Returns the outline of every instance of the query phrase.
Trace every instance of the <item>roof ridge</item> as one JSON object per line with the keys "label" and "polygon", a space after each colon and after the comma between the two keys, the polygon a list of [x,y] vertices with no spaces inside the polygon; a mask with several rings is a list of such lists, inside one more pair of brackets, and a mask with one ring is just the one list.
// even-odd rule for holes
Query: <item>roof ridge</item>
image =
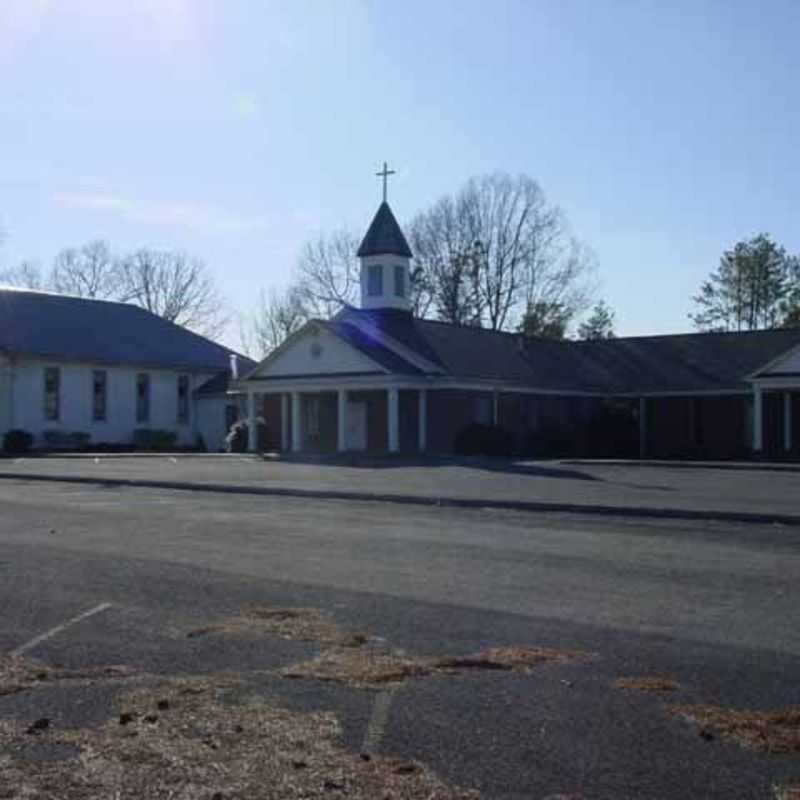
{"label": "roof ridge", "polygon": [[148,311],[142,307],[128,301],[106,298],[88,297],[50,290],[42,289],[35,289],[27,287],[19,287],[7,284],[0,284],[0,292],[9,292],[17,294],[31,294],[69,300],[77,300],[85,302],[93,302],[137,308]]}

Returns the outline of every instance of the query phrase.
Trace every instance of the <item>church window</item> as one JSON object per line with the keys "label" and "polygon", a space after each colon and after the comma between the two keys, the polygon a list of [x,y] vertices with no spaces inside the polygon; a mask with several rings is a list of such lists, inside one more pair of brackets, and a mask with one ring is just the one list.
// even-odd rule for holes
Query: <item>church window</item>
{"label": "church window", "polygon": [[373,264],[368,267],[367,282],[367,294],[371,297],[380,297],[383,293],[383,269],[381,265]]}
{"label": "church window", "polygon": [[136,422],[145,422],[149,421],[150,415],[150,376],[146,373],[138,373],[136,377]]}
{"label": "church window", "polygon": [[189,422],[190,411],[189,402],[189,375],[179,375],[177,379],[177,421],[184,424]]}
{"label": "church window", "polygon": [[400,298],[404,298],[406,293],[405,288],[405,268],[401,265],[395,265],[394,270],[395,295]]}
{"label": "church window", "polygon": [[94,370],[92,373],[92,417],[94,421],[105,421],[107,413],[107,372],[104,370]]}
{"label": "church window", "polygon": [[45,419],[54,421],[59,419],[60,415],[60,368],[56,367],[47,367],[44,371],[44,411]]}

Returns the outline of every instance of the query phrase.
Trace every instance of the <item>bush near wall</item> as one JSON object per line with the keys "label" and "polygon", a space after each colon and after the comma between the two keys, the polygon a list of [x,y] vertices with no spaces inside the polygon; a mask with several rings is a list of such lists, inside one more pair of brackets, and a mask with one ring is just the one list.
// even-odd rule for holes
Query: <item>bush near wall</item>
{"label": "bush near wall", "polygon": [[28,452],[32,447],[34,439],[33,435],[27,431],[20,429],[13,429],[6,432],[3,438],[3,451],[10,454],[19,454]]}
{"label": "bush near wall", "polygon": [[[232,425],[225,438],[226,448],[226,452],[231,453],[242,453],[247,451],[248,441],[248,423],[246,419],[240,419]],[[257,420],[257,449],[261,452],[266,451],[271,440],[270,433],[264,418],[260,417]]]}
{"label": "bush near wall", "polygon": [[133,434],[133,442],[136,450],[155,451],[175,451],[178,436],[176,432],[171,430],[149,429],[140,428],[135,430]]}
{"label": "bush near wall", "polygon": [[513,435],[507,430],[497,426],[476,423],[463,428],[455,437],[453,448],[456,454],[470,456],[482,456],[504,458],[509,458],[513,455],[514,447]]}
{"label": "bush near wall", "polygon": [[67,451],[84,450],[88,447],[91,437],[89,433],[74,431],[70,432],[59,430],[46,430],[41,434],[47,448],[53,450],[62,450]]}

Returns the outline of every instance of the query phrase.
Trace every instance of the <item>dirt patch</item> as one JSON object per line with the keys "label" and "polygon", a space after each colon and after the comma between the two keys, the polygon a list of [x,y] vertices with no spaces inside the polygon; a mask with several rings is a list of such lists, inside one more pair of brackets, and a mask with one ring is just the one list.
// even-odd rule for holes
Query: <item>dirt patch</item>
{"label": "dirt patch", "polygon": [[546,648],[515,646],[517,647],[506,647],[488,648],[471,655],[436,659],[433,663],[434,668],[440,671],[453,672],[476,669],[481,670],[496,670],[529,672],[532,668],[548,663],[564,663],[585,660],[591,657],[590,654],[580,651],[561,650]]}
{"label": "dirt patch", "polygon": [[645,676],[643,677],[629,677],[619,678],[613,682],[612,686],[616,689],[627,690],[650,693],[669,693],[679,690],[680,686],[674,679],[655,676]]}
{"label": "dirt patch", "polygon": [[90,683],[130,677],[135,672],[127,667],[115,665],[72,669],[46,665],[31,659],[21,657],[0,655],[0,696],[31,690],[43,685],[67,681],[86,682]]}
{"label": "dirt patch", "polygon": [[792,785],[775,786],[774,789],[775,800],[800,800],[800,784],[790,784]]}
{"label": "dirt patch", "polygon": [[506,648],[491,648],[466,656],[427,658],[402,656],[368,646],[359,649],[335,648],[324,651],[315,659],[288,667],[279,672],[286,678],[301,678],[338,682],[362,688],[372,688],[401,683],[408,679],[436,675],[454,675],[473,670],[530,672],[534,667],[548,663],[562,663],[588,658],[589,654],[576,651],[564,651],[541,648],[510,647]]}
{"label": "dirt patch", "polygon": [[670,715],[682,718],[699,727],[701,735],[705,738],[712,738],[716,735],[751,749],[771,753],[800,754],[800,707],[768,712],[760,711],[732,710],[720,707],[680,705],[671,707],[667,710]]}
{"label": "dirt patch", "polygon": [[318,642],[322,644],[349,647],[357,647],[366,643],[368,638],[364,633],[344,631],[329,617],[317,609],[261,606],[251,606],[243,608],[239,615],[226,620],[194,629],[187,633],[187,637],[192,638],[217,634],[240,635],[268,635],[290,640]]}
{"label": "dirt patch", "polygon": [[[179,800],[225,800],[248,797],[276,800],[347,797],[357,800],[477,800],[478,793],[449,788],[420,763],[381,757],[362,757],[347,752],[338,744],[339,725],[331,713],[300,713],[264,704],[237,705],[224,701],[225,693],[235,682],[207,678],[164,681],[153,687],[137,689],[118,698],[116,715],[100,728],[61,731],[51,728],[32,735],[20,724],[0,720],[0,787],[15,787],[9,797],[41,798],[57,796],[62,800],[164,798]],[[31,760],[25,754],[34,743],[78,747],[79,755],[58,760]]]}

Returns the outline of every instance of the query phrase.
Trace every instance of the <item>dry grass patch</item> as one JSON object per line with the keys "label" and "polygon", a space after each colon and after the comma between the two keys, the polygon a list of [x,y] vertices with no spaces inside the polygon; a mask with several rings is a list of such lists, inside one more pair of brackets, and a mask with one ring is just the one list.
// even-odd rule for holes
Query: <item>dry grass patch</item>
{"label": "dry grass patch", "polygon": [[[265,704],[236,705],[223,701],[224,691],[233,683],[208,678],[201,680],[167,680],[154,687],[129,692],[118,699],[118,713],[102,727],[83,730],[48,730],[29,735],[23,725],[0,720],[0,787],[13,787],[10,797],[70,800],[139,800],[230,800],[248,797],[263,800],[289,800],[341,797],[363,800],[477,800],[477,793],[450,788],[419,763],[379,757],[363,758],[345,751],[338,742],[339,725],[331,713],[299,713]],[[31,742],[38,746],[76,747],[79,754],[58,760],[30,760]]]}
{"label": "dry grass patch", "polygon": [[251,606],[243,608],[238,616],[189,631],[187,637],[192,638],[214,634],[243,635],[267,635],[290,640],[319,642],[323,644],[356,647],[366,643],[368,637],[364,634],[344,632],[326,615],[317,609],[261,606]]}
{"label": "dry grass patch", "polygon": [[529,672],[533,667],[549,663],[561,663],[588,658],[588,654],[577,651],[564,651],[539,648],[508,647],[504,648],[490,648],[467,656],[427,658],[413,658],[394,654],[371,647],[357,649],[335,648],[324,651],[315,659],[285,668],[279,673],[285,677],[312,679],[338,682],[362,688],[372,688],[401,683],[408,679],[436,675],[456,675],[468,670],[488,670]]}
{"label": "dry grass patch", "polygon": [[642,677],[629,677],[619,678],[612,683],[614,689],[629,690],[651,693],[667,693],[676,691],[681,687],[676,681],[670,678],[651,676],[646,676]]}
{"label": "dry grass patch", "polygon": [[713,733],[751,749],[771,753],[800,754],[800,707],[768,712],[760,711],[739,711],[713,706],[702,706],[681,705],[669,707],[668,712],[673,716],[680,717],[700,727],[702,734]]}
{"label": "dry grass patch", "polygon": [[430,674],[433,668],[423,660],[397,656],[390,653],[369,648],[335,648],[322,653],[315,659],[285,668],[279,672],[283,677],[297,679],[301,678],[342,683],[361,688],[372,688],[401,683],[410,678]]}
{"label": "dry grass patch", "polygon": [[130,677],[134,671],[124,666],[113,666],[88,667],[77,669],[70,669],[45,665],[34,660],[22,657],[0,655],[0,696],[31,690],[40,686],[64,681],[93,682]]}

